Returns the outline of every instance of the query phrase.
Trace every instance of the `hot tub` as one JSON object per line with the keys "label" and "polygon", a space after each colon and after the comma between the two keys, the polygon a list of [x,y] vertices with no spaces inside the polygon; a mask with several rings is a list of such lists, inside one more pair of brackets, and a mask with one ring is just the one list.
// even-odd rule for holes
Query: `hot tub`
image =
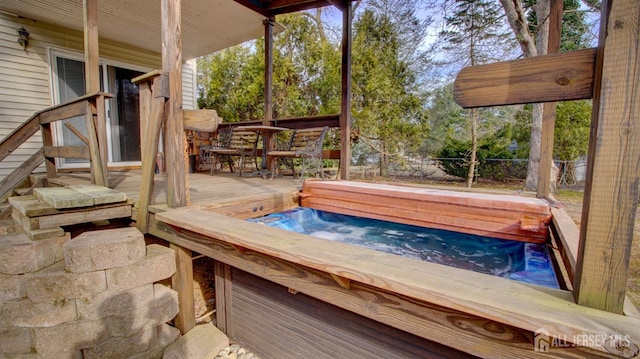
{"label": "hot tub", "polygon": [[435,229],[334,213],[303,207],[293,209],[249,220],[249,221],[325,239],[369,248],[402,256],[511,279],[552,288],[560,288],[549,254],[545,244],[500,239],[439,229]]}
{"label": "hot tub", "polygon": [[[620,328],[634,340],[639,337],[637,319],[602,312],[578,305],[570,291],[525,283],[548,265],[547,244],[577,243],[577,228],[565,231],[551,215],[550,205],[546,201],[518,194],[504,196],[499,194],[461,193],[444,190],[340,181],[305,181],[302,191],[259,197],[242,198],[234,202],[179,209],[156,214],[152,222],[152,233],[178,246],[213,258],[216,294],[216,325],[230,337],[265,357],[283,358],[316,357],[321,358],[464,357],[467,353],[487,357],[540,357],[533,349],[541,332],[557,339],[620,332]],[[409,258],[373,249],[336,241],[325,219],[336,219],[335,213],[359,218],[344,217],[341,221],[385,220],[396,223],[380,232],[415,257]],[[452,246],[451,238],[419,244],[418,240],[435,236],[424,232],[424,227],[437,229],[440,237],[452,231],[474,240],[464,251],[472,256],[467,262],[452,254],[420,254],[416,247]],[[594,354],[593,349],[609,353],[612,347],[595,344],[588,348],[573,346],[555,348],[551,356],[589,357]],[[507,253],[493,268],[474,257],[470,248],[481,248],[482,253],[492,246],[504,248]],[[563,274],[570,271],[563,249],[570,248],[562,244],[552,251]],[[406,241],[395,225],[418,226],[410,231],[418,239]],[[267,220],[280,229],[245,220],[270,214]],[[370,236],[364,236],[378,249],[392,247]],[[187,278],[191,258],[185,256],[180,267]],[[481,267],[481,272],[453,267],[451,263]],[[413,259],[428,255],[448,265]],[[513,268],[507,271],[502,267],[511,261]],[[560,286],[564,288],[567,279],[562,276]]]}

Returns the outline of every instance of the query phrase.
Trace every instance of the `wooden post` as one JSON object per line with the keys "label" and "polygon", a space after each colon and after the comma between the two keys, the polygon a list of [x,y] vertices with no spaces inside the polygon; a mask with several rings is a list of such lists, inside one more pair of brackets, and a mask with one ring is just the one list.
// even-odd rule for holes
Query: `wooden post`
{"label": "wooden post", "polygon": [[231,302],[230,294],[232,283],[231,279],[230,266],[222,262],[216,260],[214,263],[215,288],[216,288],[215,294],[216,312],[216,326],[225,333],[228,333],[227,320],[227,306],[229,306]]}
{"label": "wooden post", "polygon": [[167,173],[167,205],[172,208],[182,207],[188,204],[187,193],[187,182],[184,145],[184,136],[182,109],[182,73],[181,69],[182,63],[181,22],[181,0],[161,0],[162,34],[162,58],[163,70],[168,74],[169,82],[169,93],[168,108],[165,114],[166,121],[165,126],[165,154]]}
{"label": "wooden post", "polygon": [[[43,123],[41,126],[41,131],[43,143],[43,147],[48,147],[53,146],[53,138],[52,129],[51,123]],[[55,158],[49,157],[45,157],[45,163],[47,175],[47,178],[57,178],[57,173],[55,161]]]}
{"label": "wooden post", "polygon": [[172,243],[170,247],[176,251],[176,272],[172,277],[172,288],[178,292],[178,300],[179,312],[175,319],[175,327],[180,330],[183,335],[195,327],[195,314],[194,299],[193,274],[192,251]]}
{"label": "wooden post", "polygon": [[100,92],[99,58],[98,22],[97,15],[97,0],[83,0],[84,40],[85,68],[85,94]]}
{"label": "wooden post", "polygon": [[351,1],[347,1],[342,9],[343,15],[342,58],[342,77],[341,100],[341,113],[340,117],[341,139],[340,166],[340,178],[344,180],[349,180],[349,170],[351,158],[351,116],[350,112],[351,106],[351,67],[352,27],[353,9]]}
{"label": "wooden post", "polygon": [[[553,151],[556,109],[557,106],[555,102],[543,103],[543,116],[541,138],[541,147],[540,162],[537,186],[537,196],[541,198],[549,196],[551,185],[551,178],[553,155]],[[548,54],[559,52],[560,48],[562,25],[563,5],[563,1],[551,1],[550,15],[548,19],[549,23],[548,48],[547,51]]]}
{"label": "wooden post", "polygon": [[143,233],[148,233],[149,214],[148,210],[149,206],[152,202],[154,194],[154,173],[161,129],[164,112],[166,97],[164,84],[166,81],[167,76],[158,71],[155,71],[132,80],[132,82],[139,84],[140,90],[139,94],[141,125],[141,133],[145,135],[141,136],[142,156],[141,170],[142,174],[137,216],[136,219],[136,227]]}
{"label": "wooden post", "polygon": [[587,175],[582,216],[574,295],[578,304],[622,314],[623,308],[635,217],[637,208],[640,177],[638,166],[640,162],[640,65],[640,3],[636,0],[609,0],[603,2],[599,43],[597,58],[592,120],[587,169]]}
{"label": "wooden post", "polygon": [[94,119],[95,108],[94,106],[95,102],[87,100],[85,100],[86,105],[85,122],[87,130],[87,139],[89,140],[90,160],[90,167],[93,183],[99,186],[106,186],[106,180],[104,176],[103,165],[102,167],[101,151],[99,145],[98,134]]}
{"label": "wooden post", "polygon": [[[273,118],[273,29],[275,21],[275,18],[271,17],[264,21],[265,33],[265,54],[264,59],[265,71],[264,75],[265,87],[265,103],[263,125],[270,125]],[[275,142],[272,133],[266,132],[264,135],[263,146],[267,149],[272,149]],[[271,157],[267,157],[268,161],[267,166],[268,169],[275,170],[273,167],[275,160]]]}
{"label": "wooden post", "polygon": [[102,177],[104,181],[103,186],[109,187],[108,172],[108,145],[106,121],[106,100],[104,95],[101,94],[95,97],[92,104],[95,110],[93,118],[95,130],[96,130],[98,143],[98,148],[100,155],[100,165],[102,173]]}

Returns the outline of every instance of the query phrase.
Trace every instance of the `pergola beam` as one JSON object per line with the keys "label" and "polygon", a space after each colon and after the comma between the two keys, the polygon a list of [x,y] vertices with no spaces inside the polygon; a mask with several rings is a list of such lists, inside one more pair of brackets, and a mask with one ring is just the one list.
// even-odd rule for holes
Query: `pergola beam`
{"label": "pergola beam", "polygon": [[349,180],[349,170],[351,159],[351,89],[352,41],[352,28],[353,8],[351,2],[347,2],[342,10],[343,14],[342,57],[342,77],[341,100],[341,113],[340,118],[341,140],[340,163],[340,178],[344,180]]}

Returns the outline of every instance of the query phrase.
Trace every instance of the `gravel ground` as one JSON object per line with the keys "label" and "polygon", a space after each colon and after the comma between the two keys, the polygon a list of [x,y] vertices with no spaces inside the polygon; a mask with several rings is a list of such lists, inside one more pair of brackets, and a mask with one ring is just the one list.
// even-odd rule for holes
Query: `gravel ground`
{"label": "gravel ground", "polygon": [[260,359],[259,357],[250,352],[243,348],[239,345],[234,343],[227,347],[222,350],[214,359]]}

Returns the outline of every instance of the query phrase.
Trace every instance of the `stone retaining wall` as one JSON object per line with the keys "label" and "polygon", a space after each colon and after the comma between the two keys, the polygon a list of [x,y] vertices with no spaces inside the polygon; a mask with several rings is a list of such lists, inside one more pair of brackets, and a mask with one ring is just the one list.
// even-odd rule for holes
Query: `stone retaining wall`
{"label": "stone retaining wall", "polygon": [[71,240],[67,232],[63,236],[33,241],[21,229],[4,226],[4,235],[0,236],[0,358],[160,358],[165,348],[179,337],[179,331],[165,323],[174,318],[178,311],[177,293],[168,287],[154,283],[170,277],[175,271],[175,254],[173,250],[156,244],[145,246],[144,237],[137,229],[130,227],[90,232],[86,232]]}

